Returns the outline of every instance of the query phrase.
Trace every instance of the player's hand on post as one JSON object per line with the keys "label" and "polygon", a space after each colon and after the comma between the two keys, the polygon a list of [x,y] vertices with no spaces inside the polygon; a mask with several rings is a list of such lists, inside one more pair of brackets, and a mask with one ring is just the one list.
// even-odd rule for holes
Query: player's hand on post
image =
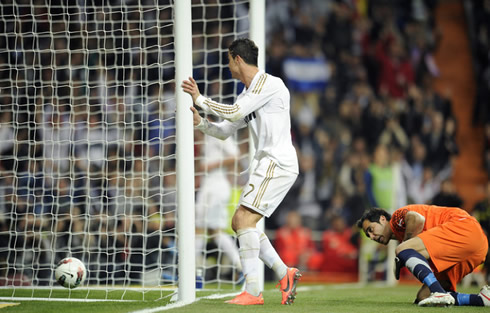
{"label": "player's hand on post", "polygon": [[185,92],[192,96],[193,102],[196,103],[196,100],[200,95],[199,89],[197,84],[195,80],[191,77],[189,77],[189,80],[185,80],[183,81],[181,86],[184,92]]}
{"label": "player's hand on post", "polygon": [[192,107],[190,107],[190,109],[193,113],[193,123],[194,127],[195,127],[200,124],[202,118],[198,112],[196,108]]}

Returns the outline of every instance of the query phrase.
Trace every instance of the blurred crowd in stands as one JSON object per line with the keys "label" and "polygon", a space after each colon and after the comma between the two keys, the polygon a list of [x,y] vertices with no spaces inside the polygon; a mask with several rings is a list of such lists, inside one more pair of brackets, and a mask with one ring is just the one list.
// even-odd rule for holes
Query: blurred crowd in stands
{"label": "blurred crowd in stands", "polygon": [[[461,207],[465,204],[452,183],[452,161],[459,151],[455,138],[458,126],[452,111],[451,90],[436,93],[432,83],[439,75],[441,65],[435,63],[434,56],[441,34],[435,23],[434,16],[437,1],[277,1],[269,1],[268,20],[267,71],[281,77],[289,84],[292,94],[293,132],[300,160],[300,175],[293,189],[280,210],[267,221],[268,228],[277,229],[276,237],[278,250],[281,255],[288,256],[288,250],[281,242],[307,242],[315,237],[310,230],[322,232],[314,238],[319,243],[313,252],[310,244],[294,246],[297,260],[291,264],[307,269],[319,269],[318,263],[325,265],[321,270],[343,272],[342,268],[356,271],[359,233],[352,227],[366,207],[375,206],[393,210],[406,204],[421,203]],[[490,1],[482,1],[466,14],[475,16],[474,29],[468,29],[468,36],[475,31],[476,37],[474,56],[478,85],[478,95],[475,106],[475,115],[487,133],[485,155],[487,172],[490,164],[489,89],[489,26]],[[474,208],[484,220],[490,211],[488,198]],[[301,218],[301,225],[294,227],[290,216],[290,212],[298,212]],[[337,234],[335,242],[331,241],[332,232]],[[322,261],[318,262],[318,253],[323,254]],[[347,266],[355,259],[355,266]]]}
{"label": "blurred crowd in stands", "polygon": [[[1,6],[0,37],[0,155],[0,273],[13,269],[6,264],[31,264],[24,274],[37,277],[39,285],[49,283],[52,259],[59,260],[69,251],[89,264],[93,279],[105,279],[109,282],[139,282],[142,267],[176,263],[174,247],[175,165],[174,85],[161,83],[173,78],[172,12],[164,0],[159,7],[140,11],[135,1],[93,1],[82,8],[76,0],[52,0],[50,10],[39,1],[31,8],[28,1],[3,1]],[[451,89],[437,94],[431,84],[440,72],[433,55],[440,36],[434,20],[435,0],[390,1],[320,0],[267,0],[266,71],[285,80],[291,91],[292,131],[300,162],[300,176],[282,205],[266,223],[267,228],[276,232],[275,245],[288,265],[313,270],[357,270],[359,234],[353,227],[365,208],[375,206],[392,210],[409,203],[427,203],[461,207],[463,203],[452,183],[452,159],[460,153],[455,138],[458,126],[451,108]],[[203,1],[211,5],[205,9],[193,8],[195,61],[194,77],[200,82],[205,78],[212,83],[201,85],[203,93],[224,102],[233,100],[236,83],[228,81],[226,48],[234,38],[228,31],[237,30],[246,35],[247,5],[214,7],[212,1]],[[475,58],[479,85],[475,117],[486,128],[485,164],[490,175],[490,91],[489,42],[490,0],[474,6]],[[487,202],[479,204],[482,217],[490,214],[490,184]],[[237,13],[245,18],[218,21],[212,18],[232,16]],[[295,247],[283,244],[284,240],[298,242]],[[48,248],[54,243],[56,247],[54,257]],[[36,250],[17,247],[41,247]],[[111,4],[102,9],[103,2]]]}
{"label": "blurred crowd in stands", "polygon": [[81,259],[89,269],[89,283],[141,283],[142,270],[161,268],[175,278],[176,259],[175,246],[175,101],[173,82],[173,48],[172,7],[169,1],[162,1],[161,8],[152,1],[97,1],[56,0],[48,3],[43,1],[2,1],[0,5],[2,20],[0,24],[0,139],[0,284],[52,284],[53,265],[70,254]]}
{"label": "blurred crowd in stands", "polygon": [[483,125],[485,129],[485,149],[484,162],[487,173],[490,175],[490,94],[490,5],[490,1],[485,0],[483,1],[478,1],[474,3],[470,2],[470,10],[468,19],[469,23],[469,30],[473,53],[473,59],[477,85],[476,87],[477,95],[475,103],[474,122],[479,125]]}
{"label": "blurred crowd in stands", "polygon": [[[472,213],[480,222],[487,235],[490,234],[490,0],[483,0],[485,1],[470,2],[470,10],[468,18],[469,26],[470,41],[472,45],[474,66],[477,84],[476,89],[477,94],[475,104],[474,124],[484,126],[484,154],[483,158],[486,171],[489,178],[485,190],[485,198],[476,204]],[[484,264],[486,280],[490,282],[490,257],[487,257]]]}

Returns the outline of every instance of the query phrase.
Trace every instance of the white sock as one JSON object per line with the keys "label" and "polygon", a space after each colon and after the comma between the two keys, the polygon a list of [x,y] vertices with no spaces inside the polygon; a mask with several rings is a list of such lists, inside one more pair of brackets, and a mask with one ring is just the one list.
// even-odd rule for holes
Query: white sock
{"label": "white sock", "polygon": [[205,264],[205,257],[204,253],[205,247],[205,235],[203,234],[196,234],[195,241],[196,261],[196,268],[202,268]]}
{"label": "white sock", "polygon": [[246,279],[245,290],[249,293],[254,296],[258,296],[261,291],[259,287],[259,273],[258,268],[260,264],[259,256],[260,244],[259,239],[259,235],[256,228],[245,228],[237,231],[237,235],[240,247],[239,253],[244,275]]}
{"label": "white sock", "polygon": [[262,261],[270,268],[274,271],[278,279],[282,279],[286,275],[287,271],[287,267],[278,254],[272,245],[270,241],[265,233],[259,230],[257,230],[259,234],[260,246],[260,252],[259,256]]}
{"label": "white sock", "polygon": [[225,233],[219,232],[214,239],[215,242],[217,246],[231,261],[233,265],[237,267],[238,270],[242,270],[242,267],[240,261],[240,257],[237,246],[236,246],[235,242],[231,236]]}

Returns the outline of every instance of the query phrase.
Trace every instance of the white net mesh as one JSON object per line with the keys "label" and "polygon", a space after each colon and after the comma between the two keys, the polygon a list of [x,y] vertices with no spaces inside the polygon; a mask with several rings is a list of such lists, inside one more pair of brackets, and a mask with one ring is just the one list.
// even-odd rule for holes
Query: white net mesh
{"label": "white net mesh", "polygon": [[[177,274],[177,254],[175,242],[176,190],[175,155],[175,106],[173,1],[151,0],[130,1],[118,0],[26,0],[10,1],[0,1],[0,172],[0,285],[15,289],[19,286],[40,286],[57,287],[53,273],[57,261],[67,256],[74,256],[83,261],[89,272],[83,287],[102,287],[105,291],[114,288],[175,286]],[[227,46],[234,38],[248,35],[248,1],[193,1],[192,8],[193,19],[194,75],[201,87],[201,92],[218,100],[232,102],[239,87],[231,78],[227,69]],[[206,252],[205,278],[212,282],[236,282],[238,273],[234,264],[221,257],[219,246]],[[239,188],[239,163],[247,160],[247,154],[242,154],[226,167],[232,188]],[[238,147],[247,149],[247,134],[239,134],[235,139]],[[209,175],[211,170],[204,168],[196,174],[200,177]],[[204,137],[196,141],[196,151],[207,141]],[[204,162],[207,155],[202,155],[195,160]],[[220,264],[231,264],[222,272]]]}
{"label": "white net mesh", "polygon": [[[219,288],[222,283],[230,283],[234,286],[243,282],[241,274],[237,245],[230,227],[230,220],[237,203],[244,177],[239,174],[248,166],[248,134],[246,130],[222,142],[196,131],[195,137],[197,155],[196,160],[196,174],[198,178],[196,205],[196,259],[198,279],[203,278],[204,285],[217,283]],[[195,1],[193,7],[193,53],[194,70],[193,75],[199,85],[201,93],[220,102],[232,104],[241,87],[232,77],[228,69],[228,47],[235,38],[248,36],[248,1],[235,1],[217,5],[212,1]]]}

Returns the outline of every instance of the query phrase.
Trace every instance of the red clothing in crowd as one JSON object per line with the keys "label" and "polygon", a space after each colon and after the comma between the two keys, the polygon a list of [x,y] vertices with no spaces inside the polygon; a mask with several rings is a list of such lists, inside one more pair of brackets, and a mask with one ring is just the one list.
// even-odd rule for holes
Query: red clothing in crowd
{"label": "red clothing in crowd", "polygon": [[300,266],[304,261],[306,263],[311,255],[316,252],[314,243],[312,239],[311,230],[303,227],[297,227],[293,229],[286,227],[281,227],[276,232],[275,248],[282,260],[289,266]]}
{"label": "red clothing in crowd", "polygon": [[352,235],[352,232],[350,228],[345,228],[343,231],[339,232],[331,230],[325,231],[322,238],[323,252],[323,260],[321,268],[321,271],[336,273],[357,272],[358,266],[358,251],[356,246],[352,244],[350,240]]}
{"label": "red clothing in crowd", "polygon": [[[376,58],[380,65],[379,82],[378,88],[380,92],[387,92],[388,96],[395,98],[401,98],[405,96],[409,86],[414,82],[414,71],[411,63],[409,59],[403,56],[403,52],[399,51],[399,49],[403,49],[400,43],[396,43],[393,38],[387,38],[384,40],[380,40],[376,45]],[[394,55],[389,51],[394,49],[396,49],[399,55]],[[392,47],[392,45],[397,45],[396,47]]]}

